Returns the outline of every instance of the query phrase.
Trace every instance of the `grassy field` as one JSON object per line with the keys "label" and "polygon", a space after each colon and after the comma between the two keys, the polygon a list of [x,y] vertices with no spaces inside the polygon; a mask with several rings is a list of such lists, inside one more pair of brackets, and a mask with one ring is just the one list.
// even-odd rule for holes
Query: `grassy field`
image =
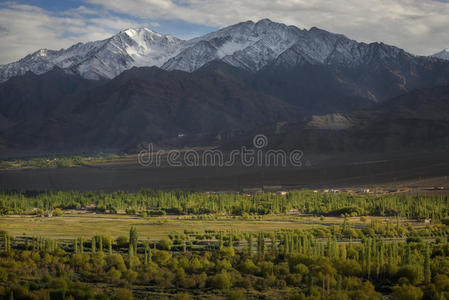
{"label": "grassy field", "polygon": [[[245,219],[241,217],[217,216],[174,216],[152,217],[145,218],[121,214],[115,215],[107,215],[91,213],[82,213],[73,212],[50,218],[31,216],[0,216],[0,228],[15,236],[42,236],[59,239],[70,239],[78,237],[90,237],[97,234],[107,235],[115,238],[119,236],[127,236],[131,226],[136,226],[141,237],[148,237],[152,239],[160,239],[174,233],[181,233],[185,230],[203,232],[204,230],[254,232],[262,232],[278,231],[284,229],[301,229],[342,224],[345,219],[338,217],[327,217],[323,219],[317,217],[294,215],[271,215]],[[370,217],[362,222],[359,217],[348,218],[348,222],[357,227],[362,227],[368,225],[371,219],[376,219],[381,222],[386,219],[382,217]],[[411,221],[415,228],[423,227],[424,224]],[[407,220],[401,220],[402,224]]]}

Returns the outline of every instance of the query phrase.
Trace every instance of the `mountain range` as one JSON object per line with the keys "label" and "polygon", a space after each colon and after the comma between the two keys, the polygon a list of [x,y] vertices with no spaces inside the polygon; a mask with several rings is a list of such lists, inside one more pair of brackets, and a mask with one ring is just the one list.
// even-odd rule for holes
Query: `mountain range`
{"label": "mountain range", "polygon": [[[281,127],[272,125],[264,129],[264,133],[268,136],[270,142],[275,148],[290,149],[297,149],[298,147],[306,153],[350,153],[354,155],[358,153],[415,153],[421,151],[440,151],[449,149],[449,85],[430,88],[418,89],[389,100],[365,110],[344,114],[336,113],[309,117],[299,122],[287,123]],[[246,141],[247,137],[243,135],[228,142],[234,147]],[[256,134],[257,130],[251,133]]]}
{"label": "mountain range", "polygon": [[[249,71],[256,72],[270,65],[289,67],[306,64],[343,66],[355,68],[377,59],[394,60],[402,56],[413,56],[398,48],[380,43],[359,43],[339,34],[334,34],[314,27],[308,30],[273,22],[268,19],[263,19],[256,23],[249,21],[236,24],[190,40],[182,40],[167,34],[160,34],[147,28],[127,29],[105,40],[75,44],[67,49],[55,50],[41,49],[16,62],[0,66],[0,83],[10,78],[31,71],[36,74],[42,74],[49,71],[56,66],[88,79],[112,79],[124,71],[133,67],[154,66],[167,70],[178,70],[192,72],[214,60],[220,60],[235,67]],[[431,57],[449,60],[449,52],[445,50]]]}
{"label": "mountain range", "polygon": [[[258,22],[242,22],[187,41],[168,35],[160,34],[146,28],[124,30],[106,40],[76,44],[69,48],[55,51],[42,49],[14,63],[0,66],[0,155],[5,157],[49,153],[108,151],[134,151],[141,143],[180,144],[214,143],[251,134],[259,130],[283,127],[273,139],[279,144],[290,145],[299,143],[294,132],[301,129],[301,135],[317,152],[337,148],[318,146],[323,144],[332,145],[335,135],[349,144],[366,140],[368,146],[394,128],[406,138],[408,127],[417,128],[410,119],[420,120],[422,126],[440,126],[445,130],[446,119],[435,116],[446,115],[447,86],[449,82],[449,62],[444,51],[429,57],[413,55],[399,48],[381,43],[360,43],[344,36],[316,28],[305,30],[264,19]],[[349,147],[353,151],[390,151],[404,144],[393,144],[385,146]],[[433,96],[428,103],[414,93],[418,90]],[[409,136],[419,141],[421,132]],[[416,147],[424,147],[425,143],[417,142]],[[413,100],[394,100],[400,97]],[[395,103],[404,104],[389,107]],[[430,134],[429,139],[437,138]]]}

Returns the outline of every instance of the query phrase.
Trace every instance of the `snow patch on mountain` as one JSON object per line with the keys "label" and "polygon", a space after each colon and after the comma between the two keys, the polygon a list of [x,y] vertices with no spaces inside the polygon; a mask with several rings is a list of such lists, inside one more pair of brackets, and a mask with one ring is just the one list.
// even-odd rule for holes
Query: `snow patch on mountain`
{"label": "snow patch on mountain", "polygon": [[436,58],[442,59],[445,60],[449,60],[449,53],[448,49],[445,49],[441,51],[432,55],[431,56],[431,57]]}
{"label": "snow patch on mountain", "polygon": [[176,54],[181,45],[184,41],[169,35],[163,35],[146,28],[139,28],[125,30],[106,40],[76,44],[67,49],[62,49],[58,51],[43,49],[37,51],[16,62],[0,66],[0,82],[7,80],[11,77],[25,74],[28,70],[38,75],[47,72],[56,66],[78,74],[89,79],[113,78],[122,72],[135,66],[161,66],[169,58]]}
{"label": "snow patch on mountain", "polygon": [[[0,83],[13,76],[21,75],[29,71],[39,74],[45,73],[56,66],[90,79],[113,78],[131,67],[155,66],[168,70],[177,70],[192,72],[214,60],[220,60],[232,66],[254,72],[270,66],[292,67],[304,64],[315,64],[336,65],[351,67],[383,61],[394,64],[400,55],[413,56],[401,49],[381,43],[364,44],[350,39],[343,35],[331,33],[315,27],[308,30],[273,22],[268,19],[264,19],[257,22],[248,21],[229,26],[205,35],[185,41],[169,35],[157,33],[147,28],[127,29],[106,40],[76,44],[67,49],[55,50],[42,49],[14,63],[0,66]],[[449,52],[443,51],[433,56],[449,59]]]}
{"label": "snow patch on mountain", "polygon": [[161,67],[167,70],[180,70],[191,72],[213,60],[220,59],[236,67],[247,69],[253,71],[257,71],[275,58],[298,40],[298,34],[301,30],[295,27],[273,22],[267,19],[264,19],[256,23],[249,21],[230,26],[217,31],[189,41],[184,45],[185,49],[178,55],[167,62]]}
{"label": "snow patch on mountain", "polygon": [[256,23],[249,21],[230,26],[198,38],[188,41],[182,46],[183,50],[177,55],[170,59],[161,68],[168,70],[179,70],[192,72],[213,60],[220,60],[238,68],[256,72],[270,65],[288,67],[304,64],[314,64],[341,65],[351,67],[387,59],[393,60],[406,52],[398,48],[380,43],[364,44],[350,39],[343,35],[331,33],[314,27],[309,30],[303,30],[296,27],[273,22],[266,18]]}

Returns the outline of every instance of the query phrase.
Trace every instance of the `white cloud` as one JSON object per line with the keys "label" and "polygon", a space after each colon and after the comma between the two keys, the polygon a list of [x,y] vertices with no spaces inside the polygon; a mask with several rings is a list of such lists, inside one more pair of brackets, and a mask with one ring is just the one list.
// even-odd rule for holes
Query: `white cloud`
{"label": "white cloud", "polygon": [[449,37],[447,33],[449,26],[449,1],[419,0],[336,0],[331,1],[321,0],[258,0],[254,1],[244,0],[131,0],[124,1],[118,0],[85,0],[92,4],[100,5],[109,10],[140,17],[173,20],[181,19],[187,22],[211,26],[223,26],[246,20],[257,20],[263,18],[269,18],[276,21],[305,28],[316,26],[333,32],[342,33],[352,38],[365,42],[381,41],[401,47],[413,53],[426,55],[449,46]]}

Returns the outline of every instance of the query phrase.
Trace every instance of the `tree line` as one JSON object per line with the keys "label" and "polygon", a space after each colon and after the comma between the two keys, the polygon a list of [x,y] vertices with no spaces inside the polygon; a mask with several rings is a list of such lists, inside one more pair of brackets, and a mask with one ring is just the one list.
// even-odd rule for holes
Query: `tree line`
{"label": "tree line", "polygon": [[237,215],[254,214],[258,215],[271,214],[279,214],[294,210],[304,214],[331,216],[361,216],[365,215],[376,216],[394,216],[412,219],[430,219],[434,222],[449,222],[449,199],[447,195],[416,195],[404,194],[382,195],[369,195],[337,194],[317,192],[307,190],[291,191],[284,195],[273,193],[247,194],[241,193],[224,194],[216,193],[204,193],[184,191],[163,191],[143,190],[136,193],[130,193],[122,191],[112,193],[96,192],[71,192],[67,191],[47,192],[18,192],[14,191],[0,192],[0,214],[40,214],[57,210],[74,209],[94,209],[98,212],[114,214],[121,211],[134,215],[151,216],[170,214],[220,214]]}
{"label": "tree line", "polygon": [[215,299],[257,299],[261,298],[306,299],[382,299],[386,294],[392,299],[449,299],[449,245],[447,236],[428,240],[410,233],[406,240],[388,240],[376,235],[372,236],[362,229],[353,229],[360,235],[358,240],[342,240],[339,234],[344,226],[338,226],[324,239],[313,229],[250,233],[235,231],[214,231],[174,233],[161,240],[154,240],[139,235],[135,227],[130,228],[129,235],[115,238],[97,235],[90,238],[81,237],[71,240],[55,240],[42,237],[12,237],[6,232],[0,233],[0,299],[130,299],[134,298],[161,299],[165,297],[187,299],[199,296]]}

